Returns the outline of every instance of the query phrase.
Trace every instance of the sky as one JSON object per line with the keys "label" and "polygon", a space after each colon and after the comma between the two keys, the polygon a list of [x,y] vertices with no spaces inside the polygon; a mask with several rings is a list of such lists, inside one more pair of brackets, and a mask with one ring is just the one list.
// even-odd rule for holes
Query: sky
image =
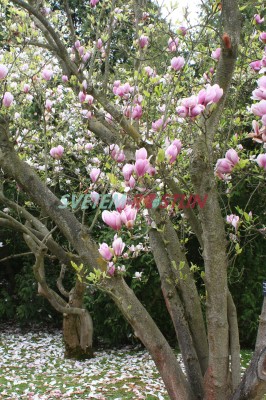
{"label": "sky", "polygon": [[168,15],[170,10],[173,8],[176,10],[167,18],[171,19],[173,24],[178,20],[181,24],[183,19],[182,17],[184,8],[188,6],[189,7],[190,19],[191,23],[195,23],[197,19],[197,13],[198,5],[200,4],[200,0],[155,0],[159,5],[163,7],[163,15]]}

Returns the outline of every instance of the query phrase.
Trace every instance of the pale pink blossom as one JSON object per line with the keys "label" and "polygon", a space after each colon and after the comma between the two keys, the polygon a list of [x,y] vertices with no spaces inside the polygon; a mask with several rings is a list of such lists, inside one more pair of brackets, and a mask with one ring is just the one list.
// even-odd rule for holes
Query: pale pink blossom
{"label": "pale pink blossom", "polygon": [[112,253],[110,248],[109,247],[106,243],[102,243],[99,248],[98,250],[101,255],[105,260],[110,261],[112,259],[113,255],[113,253]]}
{"label": "pale pink blossom", "polygon": [[120,212],[126,207],[127,201],[127,195],[121,193],[115,192],[114,192],[112,196],[112,197],[115,207],[118,212]]}
{"label": "pale pink blossom", "polygon": [[14,96],[9,92],[5,92],[3,98],[3,105],[6,107],[10,107],[12,105],[14,98]]}
{"label": "pale pink blossom", "polygon": [[236,214],[230,214],[232,215],[227,215],[226,220],[227,223],[232,225],[235,228],[236,232],[239,226],[240,222],[239,216],[234,215]]}
{"label": "pale pink blossom", "polygon": [[23,92],[25,93],[29,93],[30,87],[30,85],[28,84],[24,84],[23,88]]}
{"label": "pale pink blossom", "polygon": [[183,57],[179,56],[180,57],[174,57],[171,61],[171,67],[176,71],[178,71],[182,69],[185,63],[185,61]]}
{"label": "pale pink blossom", "polygon": [[171,52],[175,52],[177,49],[179,40],[178,38],[172,39],[174,38],[169,38],[168,43],[168,50]]}
{"label": "pale pink blossom", "polygon": [[112,263],[114,262],[109,262],[108,265],[107,270],[107,274],[111,276],[113,276],[115,273],[115,269],[116,269],[114,264]]}
{"label": "pale pink blossom", "polygon": [[266,170],[266,153],[262,154],[259,154],[256,160],[256,161],[258,165]]}
{"label": "pale pink blossom", "polygon": [[68,76],[67,75],[63,75],[62,77],[62,81],[65,83],[68,82]]}
{"label": "pale pink blossom", "polygon": [[78,95],[79,100],[82,104],[86,99],[86,93],[85,93],[82,91],[80,91]]}
{"label": "pale pink blossom", "polygon": [[117,144],[111,144],[110,147],[111,153],[111,157],[116,161],[119,163],[124,161],[125,159],[125,155],[122,149],[121,150]]}
{"label": "pale pink blossom", "polygon": [[53,71],[50,69],[45,68],[42,72],[42,76],[44,80],[45,79],[47,81],[51,80],[51,79],[53,75]]}
{"label": "pale pink blossom", "polygon": [[78,39],[77,41],[75,41],[74,46],[76,49],[80,49],[79,48],[81,45],[80,41]]}
{"label": "pale pink blossom", "polygon": [[226,158],[222,158],[224,159],[218,159],[216,165],[215,169],[216,173],[219,177],[223,178],[223,174],[228,174],[232,172],[233,166],[231,162]]}
{"label": "pale pink blossom", "polygon": [[8,73],[8,69],[5,65],[1,64],[0,65],[0,80],[4,79],[7,75]]}
{"label": "pale pink blossom", "polygon": [[92,105],[94,100],[94,97],[91,95],[87,95],[86,98],[86,103],[87,101],[89,105]]}
{"label": "pale pink blossom", "polygon": [[88,151],[92,150],[94,146],[92,143],[87,143],[85,146],[85,150]]}
{"label": "pale pink blossom", "polygon": [[111,211],[104,210],[102,213],[102,218],[105,223],[113,229],[116,230],[120,230],[122,225],[122,223],[121,216],[119,212],[115,211],[109,212]]}
{"label": "pale pink blossom", "polygon": [[93,183],[94,181],[94,184],[97,180],[101,172],[102,171],[98,168],[93,168],[90,173],[90,177]]}
{"label": "pale pink blossom", "polygon": [[121,213],[121,221],[125,224],[127,228],[132,228],[136,219],[137,213],[137,209],[133,207],[130,205],[126,205],[126,206],[122,212]]}
{"label": "pale pink blossom", "polygon": [[141,149],[136,150],[135,157],[136,160],[142,159],[143,160],[147,159],[147,150],[145,148],[141,148]]}
{"label": "pale pink blossom", "polygon": [[251,106],[251,111],[256,115],[261,117],[266,114],[266,100],[261,100],[260,102]]}
{"label": "pale pink blossom", "polygon": [[103,45],[102,39],[100,38],[99,38],[96,44],[97,49],[100,50],[102,49]]}
{"label": "pale pink blossom", "polygon": [[154,69],[149,66],[145,66],[147,67],[144,67],[144,70],[148,76],[149,77],[151,77],[155,75]]}
{"label": "pale pink blossom", "polygon": [[92,191],[90,196],[91,198],[92,203],[95,205],[97,205],[99,203],[100,197],[99,193],[95,192],[97,191]]}
{"label": "pale pink blossom", "polygon": [[218,61],[220,59],[221,53],[221,48],[217,48],[216,50],[212,51],[211,56],[212,58]]}
{"label": "pale pink blossom", "polygon": [[47,99],[45,105],[46,110],[50,112],[52,108],[53,103],[52,102],[50,99]]}
{"label": "pale pink blossom", "polygon": [[99,2],[99,0],[90,0],[90,4],[92,8],[93,7],[94,8]]}
{"label": "pale pink blossom", "polygon": [[85,64],[91,56],[91,52],[89,51],[88,51],[82,56],[82,60]]}
{"label": "pale pink blossom", "polygon": [[125,243],[123,243],[122,239],[117,237],[117,235],[115,235],[114,240],[112,244],[112,247],[115,255],[117,256],[121,256],[123,252],[125,245]]}
{"label": "pale pink blossom", "polygon": [[171,144],[166,150],[165,153],[168,158],[170,163],[174,163],[177,157],[178,151],[177,147],[175,145]]}
{"label": "pale pink blossom", "polygon": [[56,146],[58,147],[55,147],[50,150],[50,154],[53,158],[58,159],[60,159],[62,156],[64,152],[64,148],[60,145]]}
{"label": "pale pink blossom", "polygon": [[259,37],[260,41],[262,41],[265,45],[266,43],[266,32],[261,32],[260,36]]}
{"label": "pale pink blossom", "polygon": [[122,169],[122,171],[125,181],[129,181],[130,178],[134,170],[134,166],[131,164],[125,164]]}

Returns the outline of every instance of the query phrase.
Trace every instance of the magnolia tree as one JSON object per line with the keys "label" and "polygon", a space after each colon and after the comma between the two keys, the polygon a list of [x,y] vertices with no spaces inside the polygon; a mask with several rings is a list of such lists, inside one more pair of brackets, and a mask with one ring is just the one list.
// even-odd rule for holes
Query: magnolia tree
{"label": "magnolia tree", "polygon": [[[262,306],[256,346],[250,365],[244,376],[240,377],[240,351],[236,308],[228,287],[229,254],[241,252],[240,231],[265,235],[265,228],[249,208],[233,213],[223,200],[232,193],[239,179],[245,179],[252,173],[254,179],[263,183],[266,167],[266,155],[263,150],[266,139],[266,59],[263,46],[266,39],[259,7],[251,11],[253,17],[243,25],[245,11],[249,16],[251,8],[244,5],[240,9],[237,1],[208,2],[204,5],[201,22],[193,28],[189,22],[173,29],[161,18],[157,8],[146,0],[135,0],[126,4],[116,1],[93,0],[84,2],[82,12],[75,2],[8,1],[3,0],[0,7],[3,28],[0,73],[1,95],[0,158],[2,188],[0,194],[0,226],[20,231],[35,258],[34,271],[39,290],[64,317],[64,335],[67,356],[90,356],[92,351],[92,320],[83,305],[84,295],[91,285],[109,294],[133,329],[135,335],[149,351],[161,375],[171,399],[261,399],[266,391],[266,324],[266,303]],[[127,284],[129,266],[133,258],[142,251],[151,252],[157,267],[162,291],[177,337],[185,368],[183,373],[172,349],[145,308]],[[189,263],[185,245],[192,235],[197,238],[204,265],[200,278],[206,295],[199,294],[195,278],[198,267]],[[57,293],[46,283],[45,266],[48,255],[54,255],[61,265]],[[77,277],[74,287],[68,292],[62,285],[66,268],[74,268]],[[240,142],[249,136],[258,143],[255,153],[248,153]],[[250,92],[243,101],[241,84],[252,81]],[[145,266],[141,264],[133,279],[145,279]],[[16,196],[8,196],[10,187],[17,191]],[[251,35],[253,46],[247,46],[246,41]]]}

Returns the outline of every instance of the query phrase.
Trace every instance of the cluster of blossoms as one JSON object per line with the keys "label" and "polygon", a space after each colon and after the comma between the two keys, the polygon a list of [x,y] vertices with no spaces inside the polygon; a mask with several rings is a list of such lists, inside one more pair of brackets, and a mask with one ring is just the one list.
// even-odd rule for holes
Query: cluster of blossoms
{"label": "cluster of blossoms", "polygon": [[237,232],[240,222],[239,216],[238,216],[234,214],[230,214],[232,215],[227,215],[226,220],[226,222],[234,227],[236,232]]}
{"label": "cluster of blossoms", "polygon": [[[264,54],[261,60],[256,60],[250,63],[250,67],[256,72],[258,72],[265,69],[266,67],[266,51],[264,51]],[[266,32],[261,32],[259,38],[259,39],[262,43],[266,44]],[[264,22],[264,18],[261,18],[257,13],[254,17],[255,20],[257,24],[262,24],[260,23]]]}
{"label": "cluster of blossoms", "polygon": [[266,76],[264,76],[259,79],[258,80],[258,89],[254,90],[252,94],[253,94],[252,99],[257,100],[261,100],[259,103],[252,105],[251,110],[255,115],[261,117],[262,124],[266,127]]}
{"label": "cluster of blossoms", "polygon": [[215,169],[216,174],[219,178],[224,179],[226,178],[225,174],[226,175],[231,173],[235,165],[239,164],[239,157],[237,153],[234,149],[229,149],[226,153],[225,158],[219,159],[217,161]]}
{"label": "cluster of blossoms", "polygon": [[201,114],[205,109],[207,105],[214,103],[218,103],[223,95],[223,89],[217,84],[210,86],[212,85],[207,85],[206,89],[202,89],[197,96],[193,94],[191,97],[183,99],[181,102],[181,105],[176,108],[176,111],[179,116],[183,118],[188,117],[194,118]]}
{"label": "cluster of blossoms", "polygon": [[[85,63],[89,60],[91,56],[91,52],[87,50],[87,52],[84,46],[83,47],[78,39],[76,42],[75,40],[74,47],[72,48],[72,52],[71,59],[72,57],[74,61],[75,56],[75,52],[77,51],[83,63]],[[98,49],[98,46],[97,47]]]}
{"label": "cluster of blossoms", "polygon": [[[114,275],[115,271],[115,267],[114,262],[110,262],[113,258],[115,262],[117,257],[122,256],[123,251],[125,247],[125,243],[123,243],[122,239],[118,237],[115,235],[113,240],[112,247],[109,247],[108,244],[104,243],[101,244],[98,250],[102,257],[107,261],[109,261],[107,268],[107,271],[110,276]],[[124,268],[118,267],[120,270],[124,272]],[[127,257],[127,253],[125,253],[124,256]]]}

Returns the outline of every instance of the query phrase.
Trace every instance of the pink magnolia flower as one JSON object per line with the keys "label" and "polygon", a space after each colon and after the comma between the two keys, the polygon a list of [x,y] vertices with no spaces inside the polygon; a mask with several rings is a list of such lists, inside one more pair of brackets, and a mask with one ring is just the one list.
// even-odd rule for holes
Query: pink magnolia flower
{"label": "pink magnolia flower", "polygon": [[266,32],[262,32],[259,37],[260,41],[262,41],[265,45],[266,43]]}
{"label": "pink magnolia flower", "polygon": [[51,111],[53,103],[52,102],[50,99],[47,99],[45,105],[46,110],[49,112]]}
{"label": "pink magnolia flower", "polygon": [[137,209],[133,207],[130,205],[126,205],[126,206],[122,212],[121,213],[121,221],[125,224],[127,228],[132,228],[136,219],[137,213]]}
{"label": "pink magnolia flower", "polygon": [[258,165],[266,170],[266,153],[262,154],[259,154],[256,160],[256,161]]}
{"label": "pink magnolia flower", "polygon": [[102,49],[103,45],[102,39],[100,38],[99,38],[96,44],[97,49],[100,50]]}
{"label": "pink magnolia flower", "polygon": [[120,230],[122,225],[122,223],[121,216],[119,212],[115,211],[109,212],[111,211],[104,210],[102,213],[102,218],[105,223],[113,229],[116,230]]}
{"label": "pink magnolia flower", "polygon": [[182,142],[178,139],[173,139],[175,140],[171,143],[175,146],[176,146],[177,150],[178,150],[178,154],[180,153],[182,146]]}
{"label": "pink magnolia flower", "polygon": [[184,118],[188,116],[188,108],[184,106],[178,106],[176,109],[177,114],[182,118]]}
{"label": "pink magnolia flower", "polygon": [[[249,133],[249,135],[248,136],[252,138],[255,141],[259,143],[261,143],[266,142],[266,126],[262,127],[264,128],[260,128],[260,127],[259,123],[255,120],[252,121],[253,132]],[[266,125],[266,123],[264,124]]]}
{"label": "pink magnolia flower", "polygon": [[29,93],[30,87],[30,85],[28,84],[24,84],[23,88],[23,92],[25,93]]}
{"label": "pink magnolia flower", "polygon": [[123,252],[125,245],[125,243],[123,243],[122,239],[117,237],[117,235],[115,235],[114,240],[112,246],[114,253],[117,256],[121,256]]}
{"label": "pink magnolia flower", "polygon": [[187,28],[185,26],[181,26],[178,28],[178,32],[183,36],[185,36],[187,32]]}
{"label": "pink magnolia flower", "polygon": [[97,180],[101,172],[102,171],[98,168],[93,168],[90,173],[90,177],[93,183],[95,183]]}
{"label": "pink magnolia flower", "polygon": [[116,209],[118,212],[121,212],[125,207],[127,203],[127,195],[116,192],[114,192],[112,196],[113,201]]}
{"label": "pink magnolia flower", "polygon": [[100,197],[99,193],[96,192],[96,191],[92,191],[90,196],[93,204],[96,205],[99,203]]}
{"label": "pink magnolia flower", "polygon": [[122,149],[121,150],[117,144],[112,144],[111,146],[110,144],[111,156],[112,158],[119,163],[124,161],[125,159],[125,155]]}
{"label": "pink magnolia flower", "polygon": [[143,160],[147,159],[147,150],[145,148],[141,148],[141,149],[136,150],[135,156],[136,160],[142,159]]}
{"label": "pink magnolia flower", "polygon": [[232,148],[228,150],[225,155],[225,158],[231,162],[233,166],[234,166],[239,163],[239,157],[237,153],[234,149],[233,150]]}
{"label": "pink magnolia flower", "polygon": [[93,7],[94,8],[99,2],[99,0],[90,0],[90,4],[92,8]]}
{"label": "pink magnolia flower", "polygon": [[62,81],[65,83],[68,82],[68,76],[67,75],[63,75],[62,77]]}
{"label": "pink magnolia flower", "polygon": [[150,66],[146,66],[145,68],[144,66],[144,70],[148,76],[149,77],[151,77],[155,75],[155,73],[154,68],[153,70]]}
{"label": "pink magnolia flower", "polygon": [[239,216],[237,216],[233,214],[229,215],[227,215],[226,220],[227,223],[232,225],[235,228],[236,232],[240,223]]}
{"label": "pink magnolia flower", "polygon": [[91,95],[87,95],[86,97],[86,101],[87,101],[89,105],[92,105],[94,100],[94,97]]}
{"label": "pink magnolia flower", "polygon": [[115,269],[116,269],[114,264],[112,263],[114,262],[109,262],[108,265],[107,270],[107,274],[111,276],[113,276],[115,273]]}
{"label": "pink magnolia flower", "polygon": [[78,95],[79,100],[82,104],[86,99],[86,93],[85,93],[82,91],[80,91]]}
{"label": "pink magnolia flower", "polygon": [[98,250],[101,255],[105,260],[110,261],[112,259],[113,255],[113,253],[112,253],[110,248],[109,247],[106,243],[102,243],[99,248]]}
{"label": "pink magnolia flower", "polygon": [[262,67],[262,62],[259,60],[257,60],[252,62],[248,65],[256,72],[260,71],[260,70]]}
{"label": "pink magnolia flower", "polygon": [[8,71],[8,69],[5,65],[1,64],[0,65],[0,80],[4,79],[7,75]]}
{"label": "pink magnolia flower", "polygon": [[81,45],[80,41],[78,39],[77,41],[75,41],[74,46],[76,49],[80,49],[79,48]]}
{"label": "pink magnolia flower", "polygon": [[94,147],[92,143],[87,143],[85,146],[85,150],[89,151],[93,149],[93,147]]}
{"label": "pink magnolia flower", "polygon": [[171,61],[171,67],[176,71],[177,71],[181,70],[185,63],[185,61],[183,57],[179,56],[180,57],[174,57]]}
{"label": "pink magnolia flower", "polygon": [[142,47],[142,49],[146,46],[148,46],[149,42],[149,38],[147,36],[143,35],[141,35],[139,39],[139,45],[141,49]]}
{"label": "pink magnolia flower", "polygon": [[44,68],[43,72],[42,70],[42,75],[43,79],[45,79],[47,81],[51,80],[51,79],[53,75],[53,71],[50,69]]}
{"label": "pink magnolia flower", "polygon": [[251,110],[253,113],[254,114],[261,117],[266,114],[266,100],[261,100],[260,102],[251,106]]}
{"label": "pink magnolia flower", "polygon": [[5,92],[3,98],[3,105],[6,107],[10,107],[12,104],[14,99],[13,95],[9,92]]}
{"label": "pink magnolia flower", "polygon": [[78,52],[81,58],[84,54],[85,50],[84,46],[80,46],[78,49]]}
{"label": "pink magnolia flower", "polygon": [[179,40],[178,38],[172,39],[174,38],[169,38],[168,43],[168,50],[171,52],[175,52],[177,49],[178,44]]}
{"label": "pink magnolia flower", "polygon": [[255,14],[254,17],[255,22],[258,24],[260,24],[264,22],[264,18],[261,18],[259,14]]}
{"label": "pink magnolia flower", "polygon": [[259,88],[254,90],[252,93],[252,99],[257,100],[266,100],[266,76],[262,76],[259,80],[258,78],[258,84]]}
{"label": "pink magnolia flower", "polygon": [[218,61],[220,59],[221,53],[221,48],[217,48],[216,50],[212,51],[211,56],[212,58]]}
{"label": "pink magnolia flower", "polygon": [[125,164],[123,167],[122,171],[125,181],[129,181],[130,178],[134,170],[134,166],[131,164]]}
{"label": "pink magnolia flower", "polygon": [[148,172],[149,167],[150,165],[148,160],[146,159],[137,159],[135,165],[135,171],[138,177],[140,177],[144,176],[146,172]]}
{"label": "pink magnolia flower", "polygon": [[50,150],[50,154],[53,158],[58,159],[60,159],[62,156],[64,152],[64,148],[60,145],[56,146],[58,147],[55,147]]}
{"label": "pink magnolia flower", "polygon": [[91,52],[89,51],[87,51],[82,57],[83,64],[84,63],[88,62],[87,61],[91,56]]}
{"label": "pink magnolia flower", "polygon": [[161,118],[156,121],[152,122],[152,128],[154,132],[155,130],[155,132],[159,130],[160,130],[160,129],[162,126],[163,122],[163,118]]}
{"label": "pink magnolia flower", "polygon": [[218,102],[221,98],[223,95],[223,89],[217,84],[216,84],[212,86],[211,85],[207,85],[207,88],[200,91],[198,95],[198,102],[203,105],[206,106],[213,103],[218,103]]}
{"label": "pink magnolia flower", "polygon": [[226,158],[222,158],[224,159],[218,159],[216,165],[215,170],[218,176],[222,177],[222,174],[228,174],[232,172],[233,166],[231,162],[231,161]]}
{"label": "pink magnolia flower", "polygon": [[174,163],[177,157],[178,151],[177,147],[175,145],[171,144],[166,150],[165,153],[168,158],[170,163]]}
{"label": "pink magnolia flower", "polygon": [[135,187],[136,182],[134,177],[132,176],[131,176],[128,182],[129,187],[132,189]]}
{"label": "pink magnolia flower", "polygon": [[142,109],[141,105],[137,104],[133,109],[132,114],[132,119],[137,120],[139,120],[141,118],[142,114]]}

